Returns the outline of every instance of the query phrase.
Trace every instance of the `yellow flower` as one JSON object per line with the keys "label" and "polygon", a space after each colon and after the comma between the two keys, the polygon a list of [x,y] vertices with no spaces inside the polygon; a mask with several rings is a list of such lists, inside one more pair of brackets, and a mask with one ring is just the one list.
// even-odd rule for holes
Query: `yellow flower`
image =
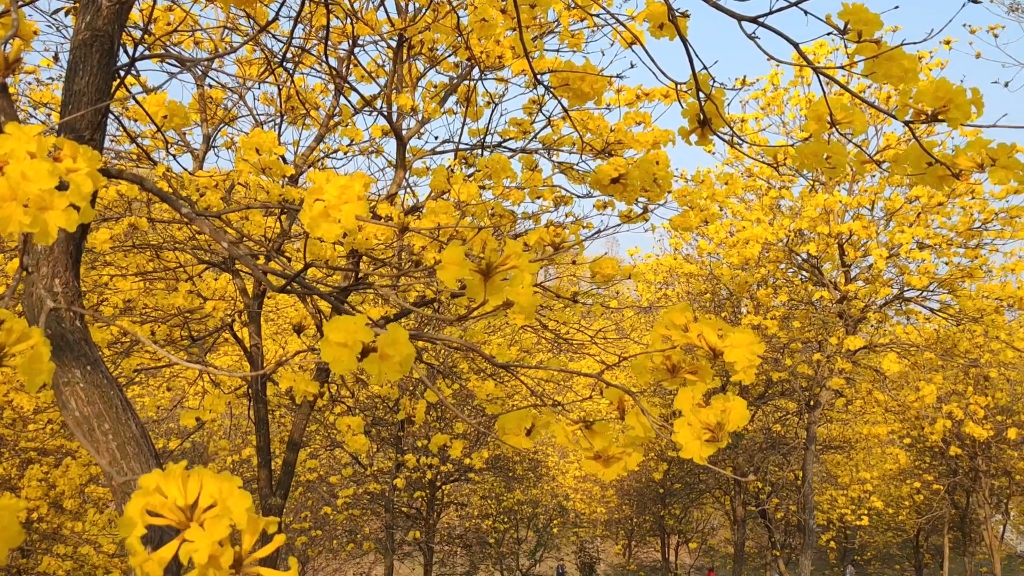
{"label": "yellow flower", "polygon": [[374,377],[378,383],[397,380],[408,374],[412,368],[416,355],[416,349],[410,341],[408,331],[396,322],[388,325],[384,333],[377,338],[376,345],[376,351],[370,354],[363,362],[363,368]]}
{"label": "yellow flower", "polygon": [[336,316],[324,325],[324,336],[320,342],[321,358],[330,365],[331,370],[339,374],[346,374],[356,369],[364,344],[371,342],[375,336],[372,330],[368,325],[369,321],[365,315],[359,314],[348,316]]}
{"label": "yellow flower", "polygon": [[[146,474],[139,479],[139,487],[126,504],[120,530],[125,538],[130,562],[137,572],[147,576],[158,576],[176,555],[186,564],[190,562],[195,566],[196,574],[220,575],[253,574],[268,576],[283,574],[297,574],[297,565],[290,559],[291,570],[285,572],[259,567],[256,563],[284,544],[284,535],[277,535],[266,547],[250,552],[262,531],[272,534],[277,531],[277,518],[264,518],[257,515],[251,495],[241,488],[242,480],[228,473],[216,473],[204,467],[186,469],[186,463],[182,462]],[[149,551],[142,541],[150,526],[169,526],[180,531],[176,537],[156,551]],[[236,530],[241,530],[242,547],[233,546],[232,537]]]}
{"label": "yellow flower", "polygon": [[9,552],[21,545],[25,538],[25,533],[19,521],[19,517],[28,505],[24,500],[19,499],[8,493],[3,493],[0,497],[0,566],[6,566]]}
{"label": "yellow flower", "polygon": [[847,37],[854,42],[873,38],[885,27],[882,19],[863,4],[859,3],[844,3],[841,10],[837,14],[840,19],[846,23],[848,30]]}
{"label": "yellow flower", "polygon": [[593,281],[597,283],[605,283],[615,279],[619,271],[619,261],[613,257],[607,256],[602,256],[592,262],[589,266],[589,270]]}

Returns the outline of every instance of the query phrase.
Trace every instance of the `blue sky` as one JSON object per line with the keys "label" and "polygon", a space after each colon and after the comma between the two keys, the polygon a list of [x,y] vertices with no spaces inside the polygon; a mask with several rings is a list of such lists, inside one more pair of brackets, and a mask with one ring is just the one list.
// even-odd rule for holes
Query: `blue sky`
{"label": "blue sky", "polygon": [[[934,47],[942,38],[949,36],[961,40],[956,45],[959,49],[974,52],[967,44],[970,37],[962,25],[967,22],[980,26],[1006,21],[990,11],[988,5],[964,4],[962,0],[861,0],[873,11],[882,13],[886,24],[902,26],[895,40],[918,41],[949,24],[932,42],[922,45],[922,49]],[[711,69],[718,79],[760,76],[770,69],[767,59],[730,19],[699,2],[675,3],[691,11],[689,38],[706,62],[716,62]],[[942,52],[950,61],[946,76],[953,81],[980,88],[984,92],[986,107],[983,121],[994,122],[1006,113],[1000,124],[1024,124],[1024,107],[1019,104],[1022,95],[991,83],[998,79],[1009,79],[1013,73],[999,64],[956,53]],[[791,15],[776,17],[771,23],[798,40],[812,40],[820,31],[822,26],[791,10]],[[681,45],[662,42],[650,45],[652,53],[667,70],[678,78],[687,77],[687,69]],[[690,169],[710,163],[710,157],[700,149],[682,144],[670,152],[677,167]],[[647,249],[653,245],[653,237],[646,232],[624,233],[618,237],[622,251],[632,247]],[[769,8],[769,0],[723,0],[724,6],[742,13],[757,13]],[[803,5],[816,15],[835,14],[842,7],[839,0],[811,0]],[[788,57],[793,51],[778,41],[771,42],[769,32],[759,34],[764,45],[778,56]],[[992,130],[992,136],[1001,140],[1019,141],[1021,130]],[[1009,26],[1002,37],[1005,42],[1022,36],[1020,27]],[[1024,59],[1024,40],[1016,47],[1015,55]],[[775,0],[771,4],[780,5],[786,0]],[[984,52],[996,56],[992,49]]]}

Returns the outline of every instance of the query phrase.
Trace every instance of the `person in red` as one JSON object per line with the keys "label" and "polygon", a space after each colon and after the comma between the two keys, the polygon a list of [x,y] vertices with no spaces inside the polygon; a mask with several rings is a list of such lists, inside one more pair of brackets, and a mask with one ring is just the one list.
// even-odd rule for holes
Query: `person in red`
{"label": "person in red", "polygon": [[712,566],[708,568],[706,576],[716,576],[716,574],[713,566]]}

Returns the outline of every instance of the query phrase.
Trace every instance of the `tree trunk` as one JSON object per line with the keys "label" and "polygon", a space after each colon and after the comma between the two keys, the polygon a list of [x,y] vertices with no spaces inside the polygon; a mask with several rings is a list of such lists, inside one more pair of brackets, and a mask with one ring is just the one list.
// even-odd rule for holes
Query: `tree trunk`
{"label": "tree trunk", "polygon": [[[133,491],[137,477],[160,466],[157,453],[141,421],[104,362],[82,315],[55,306],[82,307],[80,266],[88,226],[82,226],[72,233],[61,231],[55,243],[49,246],[28,245],[24,251],[24,263],[27,269],[23,304],[30,323],[36,324],[45,317],[45,332],[51,343],[52,359],[56,366],[53,385],[58,405],[71,431],[97,461],[111,483],[117,505],[122,507]],[[133,4],[130,0],[115,2],[86,2],[79,5],[69,55],[57,134],[102,152],[106,137],[106,121],[115,74],[120,38]]]}
{"label": "tree trunk", "polygon": [[396,518],[395,501],[397,494],[395,483],[403,464],[405,431],[406,420],[398,421],[393,438],[393,445],[395,452],[394,462],[386,496],[384,513],[385,545],[384,555],[385,565],[385,576],[394,576],[397,552],[396,545]]}
{"label": "tree trunk", "polygon": [[426,503],[424,511],[424,530],[421,547],[422,559],[422,576],[433,576],[435,559],[435,548],[437,536],[437,528],[440,518],[438,503],[438,493],[440,489],[434,477],[428,481]]}
{"label": "tree trunk", "polygon": [[790,576],[787,567],[782,555],[781,543],[778,541],[777,534],[767,507],[767,501],[762,501],[758,510],[758,514],[766,531],[768,537],[770,548],[769,553],[774,559],[777,571],[780,576]]}
{"label": "tree trunk", "polygon": [[[285,509],[293,484],[297,464],[304,442],[305,434],[318,398],[304,399],[295,411],[284,450],[279,472],[275,481],[274,493],[271,503],[267,508],[269,515],[283,519]],[[321,390],[325,389],[331,373],[328,363],[318,362],[314,371],[313,380],[321,385]],[[261,565],[267,567],[280,567],[282,547],[278,549],[264,559]]]}
{"label": "tree trunk", "polygon": [[925,538],[923,536],[923,527],[918,527],[914,535],[913,545],[914,561],[914,568],[915,576],[924,576],[925,572],[925,552],[927,543]]}
{"label": "tree trunk", "polygon": [[[82,315],[65,307],[81,308],[83,304],[80,269],[88,227],[84,225],[71,233],[61,231],[51,246],[24,245],[21,260],[26,270],[23,305],[28,321],[43,328],[52,348],[52,360],[56,366],[53,387],[58,407],[71,432],[97,462],[110,484],[116,506],[121,509],[134,491],[138,477],[160,466],[158,454],[140,418],[104,362]],[[106,138],[107,119],[122,34],[134,4],[133,0],[94,0],[78,3],[63,86],[58,135],[102,152]],[[175,536],[172,531],[151,529],[146,538],[148,547],[158,547]],[[168,566],[166,574],[178,574],[180,567],[176,560]]]}
{"label": "tree trunk", "polygon": [[965,490],[964,506],[960,513],[959,529],[962,548],[962,553],[965,576],[975,576],[974,561],[974,546],[971,521],[971,511],[973,507],[973,491],[969,488]]}
{"label": "tree trunk", "polygon": [[[746,559],[747,522],[746,499],[747,484],[737,478],[733,478],[730,496],[731,519],[733,548],[732,563],[732,576],[742,576],[745,569]],[[737,471],[736,476],[742,477],[746,475]]]}
{"label": "tree trunk", "polygon": [[671,576],[670,536],[665,528],[661,528],[659,532],[659,549],[661,564],[661,572],[662,576]]}
{"label": "tree trunk", "polygon": [[422,549],[422,576],[433,576],[435,550],[434,549],[434,537],[425,537]]}
{"label": "tree trunk", "polygon": [[943,528],[942,551],[942,576],[949,576],[950,558],[949,526],[949,516],[947,511],[944,521]]}
{"label": "tree trunk", "polygon": [[672,570],[674,574],[679,574],[680,568],[680,559],[682,548],[689,542],[684,543],[682,537],[681,539],[677,534],[673,548]]}
{"label": "tree trunk", "polygon": [[805,435],[804,452],[801,470],[800,517],[800,523],[802,540],[798,562],[798,573],[802,576],[811,576],[817,535],[815,513],[814,473],[817,454],[817,437],[822,414],[827,404],[831,399],[832,391],[824,386],[808,407]]}
{"label": "tree trunk", "polygon": [[981,532],[992,564],[993,576],[1002,576],[1001,561],[1001,548],[1002,540],[993,524],[993,511],[991,489],[991,481],[986,477],[981,477],[981,490],[978,499],[981,505],[979,509]]}
{"label": "tree trunk", "polygon": [[843,543],[842,556],[843,574],[847,576],[855,572],[855,564],[857,556],[857,547],[859,532],[859,526],[853,526],[851,527],[844,527],[843,532]]}

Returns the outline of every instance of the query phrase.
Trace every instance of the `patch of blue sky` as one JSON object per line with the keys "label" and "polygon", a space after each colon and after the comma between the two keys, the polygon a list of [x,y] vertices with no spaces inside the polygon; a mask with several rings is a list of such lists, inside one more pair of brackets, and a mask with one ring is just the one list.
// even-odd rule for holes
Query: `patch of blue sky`
{"label": "patch of blue sky", "polygon": [[[901,26],[893,41],[917,42],[932,37],[919,46],[920,50],[934,48],[946,36],[958,39],[953,52],[942,51],[941,57],[950,60],[945,75],[953,81],[980,88],[984,94],[985,112],[980,122],[1013,125],[1024,125],[1024,107],[1020,106],[1019,95],[1000,84],[1013,78],[1015,69],[1004,66],[997,59],[999,54],[979,43],[985,58],[977,59],[971,55],[975,50],[967,45],[970,37],[963,25],[967,23],[984,28],[991,24],[1007,22],[1003,15],[982,5],[946,0],[862,0],[869,9],[882,14],[886,24]],[[686,2],[685,6],[691,13],[688,37],[695,49],[709,65],[715,77],[726,84],[732,79],[759,77],[771,70],[768,58],[735,22],[702,2]],[[797,41],[811,41],[824,33],[824,24],[793,10],[789,10],[770,20],[775,27]],[[673,76],[684,77],[689,71],[681,44],[656,41],[648,46],[652,54]],[[680,143],[669,151],[675,167],[691,170],[712,165],[715,160],[704,149]],[[777,57],[788,59],[794,50],[784,40],[767,30],[752,30],[748,25],[747,32],[754,32],[763,48]],[[657,244],[657,236],[647,230],[619,234],[619,244],[624,249],[650,250]],[[745,2],[723,0],[723,6],[748,14],[757,14],[783,5],[788,0],[754,0]],[[840,0],[812,0],[801,5],[815,15],[836,14],[843,6]],[[1006,141],[1019,141],[1021,131],[1016,129],[992,129],[989,136]],[[1022,36],[1021,27],[1012,25],[1004,33],[1005,43],[1013,50],[1013,40]],[[679,116],[666,115],[663,125],[668,126]],[[1019,46],[1018,57],[1024,58],[1024,46]]]}

